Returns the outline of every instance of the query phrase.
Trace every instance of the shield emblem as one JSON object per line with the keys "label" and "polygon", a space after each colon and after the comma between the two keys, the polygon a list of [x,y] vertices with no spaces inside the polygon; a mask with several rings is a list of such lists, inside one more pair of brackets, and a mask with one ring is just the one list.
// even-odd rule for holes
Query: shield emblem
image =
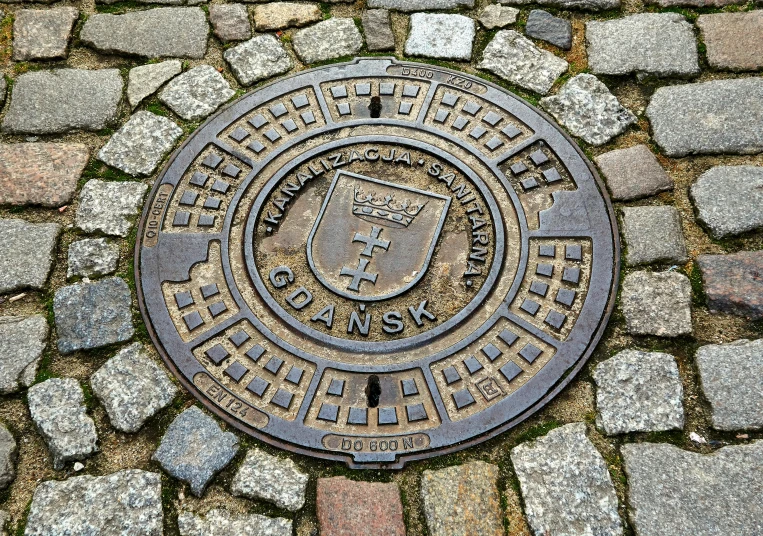
{"label": "shield emblem", "polygon": [[351,299],[363,301],[377,301],[392,298],[413,287],[425,274],[443,226],[451,201],[449,197],[339,170],[335,175],[307,242],[307,255],[310,266],[316,277],[334,293]]}

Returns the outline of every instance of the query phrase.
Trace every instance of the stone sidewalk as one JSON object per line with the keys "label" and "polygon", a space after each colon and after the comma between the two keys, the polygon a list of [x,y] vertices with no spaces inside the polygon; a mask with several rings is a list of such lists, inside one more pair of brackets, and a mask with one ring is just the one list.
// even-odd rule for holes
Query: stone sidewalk
{"label": "stone sidewalk", "polygon": [[[321,3],[230,3],[181,0],[118,2],[89,0],[34,3],[0,1],[0,316],[0,524],[8,534],[195,535],[240,534],[307,535],[407,534],[418,535],[747,535],[763,533],[763,193],[763,5],[736,0],[537,0],[376,0]],[[146,195],[168,154],[222,105],[275,78],[319,65],[371,54],[434,63],[477,75],[500,85],[544,110],[573,136],[600,171],[618,214],[623,250],[620,294],[609,328],[587,366],[559,397],[520,426],[480,446],[390,472],[350,471],[344,466],[279,451],[240,434],[206,413],[166,370],[153,348],[137,308],[132,262],[136,223]]]}

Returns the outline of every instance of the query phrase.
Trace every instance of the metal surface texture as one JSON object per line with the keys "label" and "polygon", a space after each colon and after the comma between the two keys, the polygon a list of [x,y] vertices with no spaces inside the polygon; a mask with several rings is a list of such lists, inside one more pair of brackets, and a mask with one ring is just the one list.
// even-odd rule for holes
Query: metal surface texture
{"label": "metal surface texture", "polygon": [[400,467],[407,461],[458,450],[488,439],[522,421],[551,399],[575,376],[601,337],[613,305],[619,267],[619,249],[613,210],[596,174],[579,149],[547,116],[504,90],[483,80],[439,67],[376,57],[309,70],[257,89],[213,116],[174,154],[152,190],[139,227],[135,266],[140,306],[153,341],[170,369],[209,409],[243,431],[272,444],[309,455],[344,461],[353,467]]}

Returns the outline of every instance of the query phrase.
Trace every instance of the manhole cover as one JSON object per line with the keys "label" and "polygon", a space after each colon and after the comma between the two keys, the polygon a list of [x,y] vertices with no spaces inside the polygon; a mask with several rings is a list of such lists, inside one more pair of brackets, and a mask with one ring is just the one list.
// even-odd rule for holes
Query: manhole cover
{"label": "manhole cover", "polygon": [[521,421],[553,397],[581,367],[601,335],[612,306],[619,261],[615,222],[609,202],[591,168],[574,143],[535,109],[484,80],[437,67],[370,58],[308,71],[258,89],[223,110],[196,132],[173,157],[154,188],[140,225],[137,266],[141,306],[155,344],[172,370],[205,405],[238,428],[272,444],[318,457],[342,459],[354,466],[401,466],[405,461],[456,450],[489,438]]}

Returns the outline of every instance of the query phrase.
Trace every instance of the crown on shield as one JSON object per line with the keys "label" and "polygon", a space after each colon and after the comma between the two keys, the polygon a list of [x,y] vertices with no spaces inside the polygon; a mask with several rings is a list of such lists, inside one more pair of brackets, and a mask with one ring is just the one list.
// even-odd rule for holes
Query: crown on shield
{"label": "crown on shield", "polygon": [[375,199],[374,194],[365,194],[361,189],[356,187],[354,193],[353,214],[357,215],[380,220],[383,222],[390,222],[407,227],[412,223],[415,218],[420,212],[426,203],[417,205],[411,205],[408,200],[398,204],[396,203],[393,195],[388,194],[382,199]]}

